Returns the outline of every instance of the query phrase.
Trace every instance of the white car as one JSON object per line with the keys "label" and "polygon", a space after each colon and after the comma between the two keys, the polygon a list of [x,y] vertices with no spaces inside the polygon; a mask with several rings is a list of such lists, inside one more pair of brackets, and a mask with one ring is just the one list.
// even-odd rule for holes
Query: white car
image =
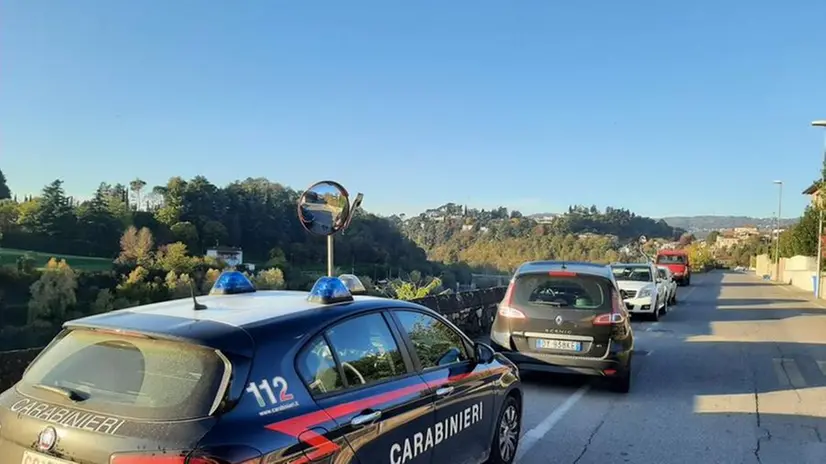
{"label": "white car", "polygon": [[658,266],[657,269],[659,278],[662,279],[662,285],[665,289],[667,297],[666,298],[668,305],[677,305],[677,289],[678,285],[676,281],[674,280],[673,275],[669,268],[662,266]]}
{"label": "white car", "polygon": [[668,311],[668,302],[664,284],[658,276],[657,267],[651,263],[620,263],[611,265],[613,275],[621,292],[628,312],[632,314],[641,314],[657,321]]}

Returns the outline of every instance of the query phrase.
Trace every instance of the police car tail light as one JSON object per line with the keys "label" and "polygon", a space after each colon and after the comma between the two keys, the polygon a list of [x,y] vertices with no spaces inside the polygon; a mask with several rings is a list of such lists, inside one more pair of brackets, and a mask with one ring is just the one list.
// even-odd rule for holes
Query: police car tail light
{"label": "police car tail light", "polygon": [[334,277],[321,277],[316,282],[308,295],[307,300],[312,303],[329,304],[351,301],[353,301],[353,297],[345,283],[341,279]]}
{"label": "police car tail light", "polygon": [[625,315],[622,308],[623,302],[621,296],[615,294],[612,300],[612,310],[610,313],[599,315],[593,320],[593,325],[598,326],[608,326],[622,324],[625,320]]}

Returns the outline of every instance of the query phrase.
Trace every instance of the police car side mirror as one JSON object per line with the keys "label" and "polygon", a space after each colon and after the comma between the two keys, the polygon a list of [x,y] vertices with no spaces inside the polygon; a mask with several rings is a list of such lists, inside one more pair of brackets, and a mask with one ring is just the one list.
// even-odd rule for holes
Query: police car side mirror
{"label": "police car side mirror", "polygon": [[480,342],[475,342],[475,349],[476,359],[478,363],[483,364],[489,364],[494,360],[494,356],[495,352],[490,346]]}
{"label": "police car side mirror", "polygon": [[315,235],[328,236],[335,234],[346,227],[350,214],[350,204],[349,195],[342,185],[333,181],[322,181],[313,185],[302,194],[298,203],[298,216],[303,227],[309,232]]}

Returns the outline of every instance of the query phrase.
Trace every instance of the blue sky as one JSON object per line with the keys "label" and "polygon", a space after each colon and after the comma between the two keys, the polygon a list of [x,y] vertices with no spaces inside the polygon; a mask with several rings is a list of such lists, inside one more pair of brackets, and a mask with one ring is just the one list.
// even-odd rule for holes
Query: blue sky
{"label": "blue sky", "polygon": [[770,216],[776,211],[777,191],[771,180],[785,180],[783,216],[798,216],[806,201],[800,193],[818,174],[824,133],[808,126],[811,120],[826,117],[826,1],[723,1],[422,1],[176,1],[68,0],[45,2],[10,0],[0,5],[0,166],[17,194],[34,193],[54,178],[63,178],[68,193],[87,197],[100,181],[125,183],[137,176],[156,186],[175,174],[188,178],[201,174],[220,186],[238,178],[264,176],[299,189],[327,177],[365,194],[364,208],[373,211],[414,213],[452,200],[484,208],[502,205],[528,212],[559,211],[574,203],[624,207],[644,215],[723,214]]}

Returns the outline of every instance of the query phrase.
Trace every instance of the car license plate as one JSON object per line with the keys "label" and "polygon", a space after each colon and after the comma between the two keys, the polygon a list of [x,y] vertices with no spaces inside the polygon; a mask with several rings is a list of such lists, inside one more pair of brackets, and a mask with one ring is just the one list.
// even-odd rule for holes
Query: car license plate
{"label": "car license plate", "polygon": [[575,341],[560,340],[548,339],[536,339],[536,347],[543,349],[550,349],[572,351],[581,351],[581,342]]}
{"label": "car license plate", "polygon": [[21,464],[72,464],[68,461],[67,461],[36,453],[25,451],[22,459]]}

